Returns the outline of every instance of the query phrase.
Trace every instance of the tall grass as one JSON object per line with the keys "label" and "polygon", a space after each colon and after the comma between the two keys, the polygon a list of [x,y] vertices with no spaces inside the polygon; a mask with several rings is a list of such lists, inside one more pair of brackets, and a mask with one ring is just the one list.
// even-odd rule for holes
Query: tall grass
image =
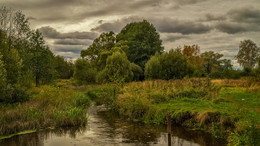
{"label": "tall grass", "polygon": [[80,126],[85,125],[87,120],[86,113],[86,107],[90,106],[90,101],[89,97],[84,94],[68,88],[63,88],[45,85],[37,88],[33,88],[27,91],[30,96],[30,100],[26,102],[6,105],[7,104],[0,104],[0,136],[7,135],[15,133],[26,130],[35,130],[49,127],[74,126]]}

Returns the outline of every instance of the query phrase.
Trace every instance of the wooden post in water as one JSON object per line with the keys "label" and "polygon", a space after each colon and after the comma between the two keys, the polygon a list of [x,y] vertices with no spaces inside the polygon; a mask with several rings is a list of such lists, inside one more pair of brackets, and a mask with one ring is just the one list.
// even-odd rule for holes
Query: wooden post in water
{"label": "wooden post in water", "polygon": [[168,146],[171,146],[171,117],[170,114],[167,118],[167,126],[168,140]]}
{"label": "wooden post in water", "polygon": [[167,133],[170,134],[171,134],[171,118],[170,114],[167,118]]}

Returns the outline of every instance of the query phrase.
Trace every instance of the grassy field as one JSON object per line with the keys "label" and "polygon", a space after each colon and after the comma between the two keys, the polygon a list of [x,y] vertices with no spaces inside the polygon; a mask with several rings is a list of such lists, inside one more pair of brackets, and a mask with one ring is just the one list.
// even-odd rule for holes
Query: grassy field
{"label": "grassy field", "polygon": [[8,105],[4,104],[0,104],[0,138],[6,138],[6,135],[14,134],[23,131],[36,131],[40,129],[52,128],[56,127],[81,126],[85,125],[87,120],[86,114],[87,110],[86,109],[90,104],[90,99],[84,94],[74,89],[68,88],[63,87],[62,83],[58,83],[57,85],[53,86],[47,85],[33,88],[27,91],[30,96],[29,101],[21,103],[11,104]]}
{"label": "grassy field", "polygon": [[160,80],[128,83],[123,87],[117,90],[115,90],[109,86],[94,88],[86,91],[86,95],[102,103],[109,103],[110,106],[121,115],[127,117],[131,120],[136,121],[141,121],[145,123],[166,124],[166,116],[172,116],[172,124],[176,124],[188,127],[195,130],[203,130],[208,132],[217,137],[227,139],[229,145],[259,145],[260,107],[260,83],[244,80],[214,80],[210,81],[206,79],[188,79],[186,80],[164,81]]}

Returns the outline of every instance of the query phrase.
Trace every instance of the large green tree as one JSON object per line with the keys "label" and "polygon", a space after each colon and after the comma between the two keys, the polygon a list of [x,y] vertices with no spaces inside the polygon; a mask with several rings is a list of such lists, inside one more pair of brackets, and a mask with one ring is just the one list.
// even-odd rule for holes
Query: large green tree
{"label": "large green tree", "polygon": [[114,32],[110,31],[110,32],[100,34],[100,36],[94,40],[92,44],[85,50],[82,50],[81,53],[81,57],[85,58],[91,61],[96,61],[96,60],[101,52],[107,50],[105,51],[109,51],[115,44],[115,40],[116,40]]}
{"label": "large green tree", "polygon": [[74,65],[74,74],[73,76],[76,81],[80,84],[85,84],[94,83],[96,78],[97,71],[95,67],[93,67],[93,66],[90,62],[90,61],[83,58],[78,58],[80,59],[77,59]]}
{"label": "large green tree", "polygon": [[132,81],[133,77],[133,73],[131,68],[131,64],[126,55],[122,50],[118,50],[114,52],[113,53],[113,54],[107,58],[105,68],[99,73],[97,78],[98,80],[98,82],[110,82],[118,84],[123,84],[121,83]]}
{"label": "large green tree", "polygon": [[187,58],[181,53],[180,49],[174,49],[176,50],[171,50],[162,54],[161,55],[157,54],[154,56],[146,63],[145,74],[146,79],[162,79],[166,80],[173,79],[179,79],[191,74],[192,74],[193,71],[191,66],[188,62]]}
{"label": "large green tree", "polygon": [[257,58],[259,57],[260,49],[252,40],[243,40],[245,41],[241,41],[239,47],[239,51],[237,55],[235,56],[238,62],[241,66],[245,68],[252,69],[254,68],[257,62]]}
{"label": "large green tree", "polygon": [[157,53],[155,55],[151,57],[149,61],[145,64],[145,69],[144,76],[145,74],[145,79],[160,79],[160,73],[162,69],[162,66],[159,59],[160,55],[161,54]]}
{"label": "large green tree", "polygon": [[218,70],[222,61],[220,58],[223,57],[223,54],[216,53],[212,51],[207,51],[205,52],[200,55],[203,59],[203,66],[205,70],[206,73],[209,74],[213,71],[216,70]]}
{"label": "large green tree", "polygon": [[155,28],[152,24],[145,20],[141,21],[143,22],[133,22],[126,25],[116,37],[116,42],[123,41],[127,41],[127,46],[129,46],[129,48],[126,52],[126,54],[130,62],[132,62],[138,65],[144,69],[146,63],[150,58],[152,56],[157,52],[161,53],[163,51],[162,42],[158,33]]}
{"label": "large green tree", "polygon": [[31,44],[30,53],[31,54],[30,59],[30,67],[32,71],[35,78],[35,82],[36,86],[38,86],[40,82],[40,81],[45,82],[49,81],[52,77],[51,71],[52,67],[53,66],[51,66],[54,59],[54,55],[53,54],[48,47],[49,46],[46,46],[42,35],[37,29],[32,35],[30,39]]}

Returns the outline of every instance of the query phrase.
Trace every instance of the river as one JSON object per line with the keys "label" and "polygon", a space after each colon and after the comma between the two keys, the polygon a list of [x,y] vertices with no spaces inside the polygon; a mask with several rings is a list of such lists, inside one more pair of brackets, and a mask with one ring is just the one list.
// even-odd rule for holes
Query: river
{"label": "river", "polygon": [[162,146],[166,145],[177,146],[220,146],[225,145],[224,141],[213,138],[212,136],[206,133],[195,131],[191,131],[179,126],[172,126],[172,134],[168,135],[166,132],[166,127],[161,125],[162,126],[149,125],[136,122],[131,122],[125,119],[118,116],[112,112],[108,110],[105,106],[101,105],[101,106],[92,105],[88,111],[88,123],[86,127],[76,128],[63,128],[52,130],[45,130],[29,134],[15,136],[11,138],[0,141],[0,146],[122,146],[134,146],[149,145]]}

